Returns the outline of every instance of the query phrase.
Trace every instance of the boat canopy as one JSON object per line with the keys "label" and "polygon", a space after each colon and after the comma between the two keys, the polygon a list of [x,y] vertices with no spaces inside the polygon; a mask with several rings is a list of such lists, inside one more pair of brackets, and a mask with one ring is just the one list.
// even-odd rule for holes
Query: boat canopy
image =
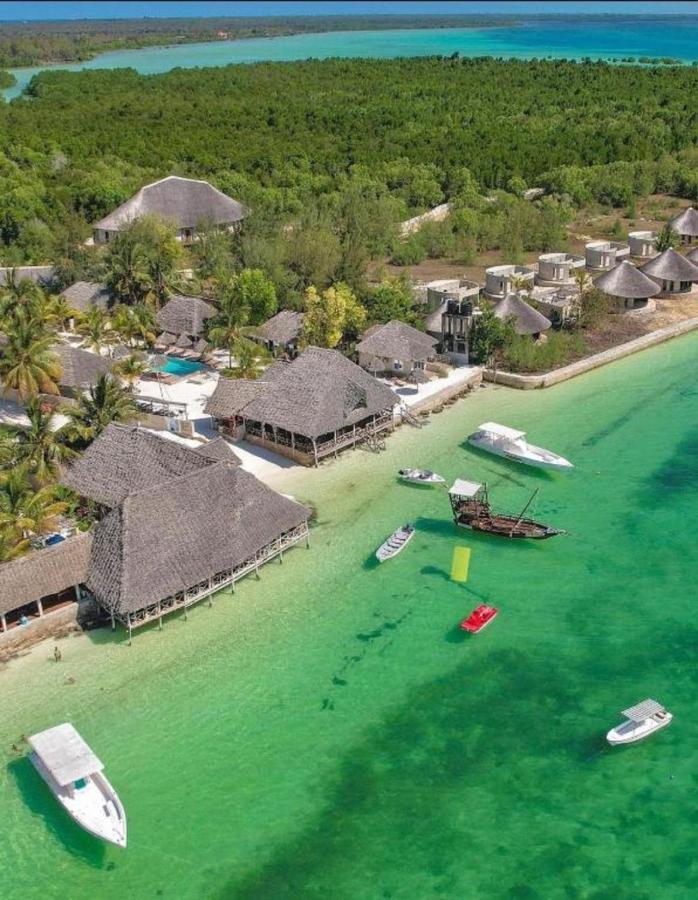
{"label": "boat canopy", "polygon": [[102,770],[104,766],[71,724],[65,723],[35,734],[28,739],[29,743],[56,782],[62,787]]}
{"label": "boat canopy", "polygon": [[482,487],[482,484],[460,479],[456,479],[449,490],[449,494],[467,497],[474,497],[479,492]]}
{"label": "boat canopy", "polygon": [[635,722],[642,722],[657,713],[665,712],[665,707],[660,704],[656,701],[651,699],[647,699],[634,706],[622,711],[622,714],[628,719]]}
{"label": "boat canopy", "polygon": [[492,422],[487,422],[478,426],[478,431],[483,431],[502,437],[508,438],[514,440],[525,437],[525,432],[517,430]]}

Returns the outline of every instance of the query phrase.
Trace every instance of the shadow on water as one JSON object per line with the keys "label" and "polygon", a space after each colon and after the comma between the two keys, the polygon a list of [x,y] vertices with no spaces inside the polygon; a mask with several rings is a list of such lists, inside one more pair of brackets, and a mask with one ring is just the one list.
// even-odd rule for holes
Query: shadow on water
{"label": "shadow on water", "polygon": [[[8,771],[16,782],[23,801],[35,816],[40,817],[46,827],[71,854],[96,869],[107,869],[106,848],[100,841],[88,834],[71,819],[56,800],[27,757],[9,762]],[[40,846],[42,839],[40,829],[37,825],[37,842]]]}
{"label": "shadow on water", "polygon": [[447,631],[445,638],[446,643],[463,645],[466,644],[467,636],[464,631],[460,628],[460,624],[456,623],[452,628]]}
{"label": "shadow on water", "polygon": [[[528,465],[522,464],[504,457],[496,457],[496,468],[491,466],[485,466],[483,471],[491,473],[495,483],[505,480],[525,488],[529,486],[522,478],[525,470],[526,475],[544,483],[556,482],[556,474],[547,470]],[[479,447],[475,447],[466,441],[459,446],[475,457],[492,463],[493,455]]]}
{"label": "shadow on water", "polygon": [[641,493],[644,502],[647,498],[647,486],[655,496],[655,502],[669,501],[678,495],[682,496],[698,490],[698,430],[694,430],[676,445],[673,454],[651,473]]}

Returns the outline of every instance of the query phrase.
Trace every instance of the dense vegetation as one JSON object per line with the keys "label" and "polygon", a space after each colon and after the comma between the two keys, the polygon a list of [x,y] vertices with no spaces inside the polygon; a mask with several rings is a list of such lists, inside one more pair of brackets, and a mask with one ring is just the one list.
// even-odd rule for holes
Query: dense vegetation
{"label": "dense vegetation", "polygon": [[[158,76],[142,76],[131,70],[42,73],[31,82],[30,97],[0,107],[0,255],[11,261],[43,261],[66,232],[102,216],[147,181],[171,172],[206,178],[253,208],[258,222],[278,224],[323,218],[333,221],[338,242],[346,241],[346,218],[370,207],[376,228],[371,252],[385,252],[385,224],[448,199],[462,200],[466,208],[473,195],[501,188],[520,196],[527,185],[542,185],[564,202],[579,204],[594,199],[620,206],[655,189],[698,197],[698,182],[693,165],[698,129],[698,109],[694,102],[698,71],[689,67],[661,68],[620,67],[599,63],[431,59],[398,60],[333,60],[174,71]],[[461,230],[473,231],[465,212]]]}
{"label": "dense vegetation", "polygon": [[13,67],[29,66],[51,62],[68,62],[85,60],[107,50],[128,49],[156,45],[277,36],[313,32],[418,28],[452,28],[498,26],[511,25],[515,20],[500,16],[478,16],[470,15],[428,16],[395,15],[341,16],[317,16],[150,18],[106,20],[93,19],[38,22],[3,23],[0,27],[0,66]]}

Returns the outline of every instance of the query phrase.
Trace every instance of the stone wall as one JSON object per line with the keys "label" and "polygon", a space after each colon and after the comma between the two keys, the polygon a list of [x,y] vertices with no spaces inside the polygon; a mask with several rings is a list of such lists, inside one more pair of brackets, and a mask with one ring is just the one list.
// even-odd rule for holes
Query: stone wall
{"label": "stone wall", "polygon": [[523,375],[501,371],[486,370],[484,374],[485,380],[517,389],[529,390],[549,387],[647,348],[664,342],[698,328],[698,318],[692,318],[655,331],[548,373],[532,375]]}

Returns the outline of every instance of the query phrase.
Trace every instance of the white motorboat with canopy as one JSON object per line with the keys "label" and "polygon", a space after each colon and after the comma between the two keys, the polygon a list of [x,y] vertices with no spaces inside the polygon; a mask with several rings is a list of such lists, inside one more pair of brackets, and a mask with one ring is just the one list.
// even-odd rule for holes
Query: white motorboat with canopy
{"label": "white motorboat with canopy", "polygon": [[526,440],[526,433],[494,422],[485,422],[478,426],[478,430],[468,437],[468,442],[472,445],[499,456],[540,468],[555,470],[568,470],[574,468],[573,464],[563,457],[543,448],[530,444]]}
{"label": "white motorboat with canopy", "polygon": [[412,524],[408,523],[391,535],[378,549],[375,555],[379,562],[385,561],[395,556],[404,549],[415,534],[415,529]]}
{"label": "white motorboat with canopy", "polygon": [[652,699],[647,699],[634,706],[622,711],[622,715],[627,719],[607,733],[607,740],[612,745],[626,744],[638,741],[648,736],[658,730],[669,725],[673,718],[672,714],[667,711],[664,706]]}
{"label": "white motorboat with canopy", "polygon": [[31,761],[54,795],[77,824],[96,837],[121,847],[127,847],[127,829],[125,811],[117,794],[102,771],[104,766],[71,724],[64,723],[33,735],[28,740],[33,751],[30,755]]}
{"label": "white motorboat with canopy", "polygon": [[445,479],[433,471],[426,469],[407,468],[399,470],[399,475],[401,480],[411,483],[429,485],[441,485],[445,484]]}

